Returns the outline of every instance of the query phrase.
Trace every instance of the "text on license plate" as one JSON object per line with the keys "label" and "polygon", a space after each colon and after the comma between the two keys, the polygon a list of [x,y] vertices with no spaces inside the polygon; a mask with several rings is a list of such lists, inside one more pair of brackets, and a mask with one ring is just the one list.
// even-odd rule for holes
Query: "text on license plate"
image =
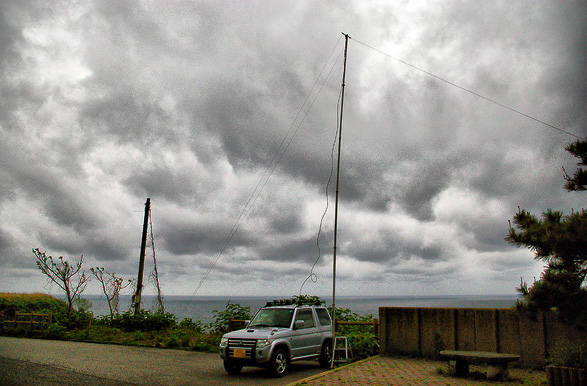
{"label": "text on license plate", "polygon": [[234,349],[234,357],[237,358],[245,358],[246,356],[246,350],[244,349]]}

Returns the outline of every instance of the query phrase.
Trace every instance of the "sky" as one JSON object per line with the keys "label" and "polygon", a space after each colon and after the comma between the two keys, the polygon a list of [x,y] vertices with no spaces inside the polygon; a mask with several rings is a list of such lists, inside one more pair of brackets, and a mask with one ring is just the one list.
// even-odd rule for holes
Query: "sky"
{"label": "sky", "polygon": [[[162,295],[328,295],[332,293],[334,216],[337,145],[345,38],[349,34],[342,128],[336,270],[336,295],[367,296],[513,294],[521,279],[532,282],[544,268],[531,251],[507,244],[508,223],[520,207],[538,215],[550,207],[567,213],[583,208],[585,193],[565,192],[563,168],[572,173],[577,161],[564,147],[587,134],[587,1],[446,1],[71,1],[0,1],[0,292],[61,293],[37,268],[33,248],[75,263],[83,256],[83,268],[102,267],[120,277],[136,280],[146,198],[151,200],[152,239],[148,237],[144,293],[155,293],[152,278],[154,248]],[[86,289],[86,294],[101,294],[95,278]]]}

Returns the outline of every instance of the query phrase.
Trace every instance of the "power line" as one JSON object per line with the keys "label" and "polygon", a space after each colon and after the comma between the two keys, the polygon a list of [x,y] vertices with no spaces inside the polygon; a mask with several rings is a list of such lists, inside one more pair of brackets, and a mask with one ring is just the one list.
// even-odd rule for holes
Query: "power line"
{"label": "power line", "polygon": [[578,139],[583,139],[583,138],[573,133],[567,131],[537,118],[501,103],[495,100],[473,91],[423,69],[407,62],[358,40],[353,38],[353,40],[362,45],[377,52],[401,63],[425,74],[448,84],[485,100],[508,110],[540,123],[553,129]]}

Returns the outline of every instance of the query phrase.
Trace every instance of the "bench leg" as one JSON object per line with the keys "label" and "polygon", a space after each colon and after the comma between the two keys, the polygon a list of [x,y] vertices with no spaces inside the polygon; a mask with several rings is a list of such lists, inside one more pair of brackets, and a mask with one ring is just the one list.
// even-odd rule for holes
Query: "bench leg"
{"label": "bench leg", "polygon": [[508,366],[507,362],[503,362],[505,363],[488,364],[487,369],[487,378],[488,380],[492,380],[507,379],[508,375]]}
{"label": "bench leg", "polygon": [[466,360],[459,359],[455,360],[451,360],[449,363],[449,368],[455,375],[460,376],[465,376],[469,375],[469,362]]}

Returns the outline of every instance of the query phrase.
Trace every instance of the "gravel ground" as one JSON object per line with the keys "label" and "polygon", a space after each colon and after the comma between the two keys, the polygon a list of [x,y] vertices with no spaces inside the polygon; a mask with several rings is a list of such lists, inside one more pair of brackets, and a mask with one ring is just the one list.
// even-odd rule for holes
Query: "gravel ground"
{"label": "gravel ground", "polygon": [[[323,371],[315,361],[294,363],[289,374],[279,379],[270,378],[265,369],[245,368],[239,376],[230,376],[224,371],[221,360],[217,354],[135,347],[0,337],[0,386],[51,386],[55,385],[66,386],[81,385],[112,386],[147,385],[151,386],[226,385],[299,385],[307,386],[350,385],[428,385],[461,386],[484,385],[488,386],[507,385],[537,386],[546,384],[545,372],[511,368],[509,381],[497,382],[475,379],[465,379],[439,373],[438,369],[446,369],[446,363],[421,359],[378,356],[330,371]],[[471,371],[485,370],[471,366]]]}
{"label": "gravel ground", "polygon": [[317,361],[299,362],[292,364],[290,373],[281,379],[270,378],[265,369],[253,368],[245,368],[239,376],[228,375],[224,370],[218,354],[185,351],[86,343],[0,337],[0,385],[66,385],[81,385],[118,386],[128,385],[171,386],[205,385],[209,386],[222,385],[281,385],[315,375],[324,371],[318,365]]}

